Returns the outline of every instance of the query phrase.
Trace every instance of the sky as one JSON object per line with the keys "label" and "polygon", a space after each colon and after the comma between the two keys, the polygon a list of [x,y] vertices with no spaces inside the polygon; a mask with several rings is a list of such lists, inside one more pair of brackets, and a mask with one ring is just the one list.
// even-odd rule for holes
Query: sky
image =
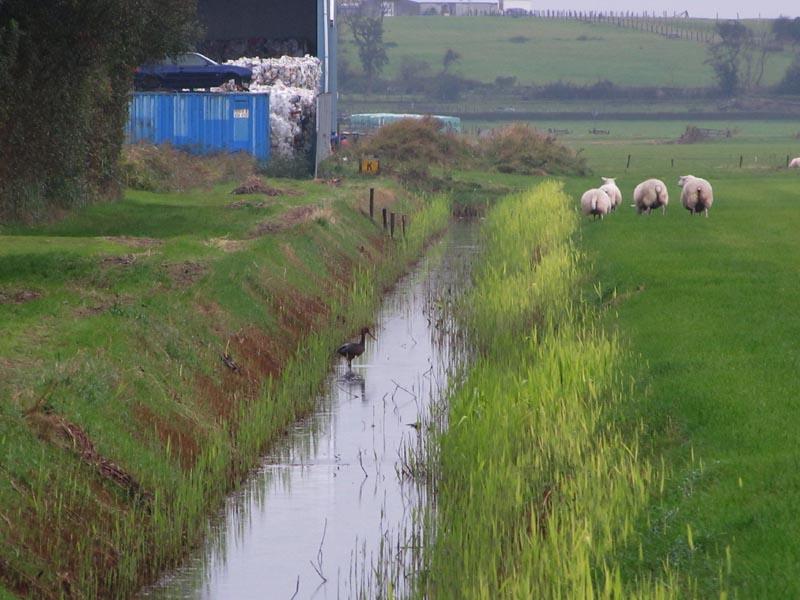
{"label": "sky", "polygon": [[742,18],[774,18],[782,15],[794,17],[800,16],[800,0],[762,0],[758,2],[751,0],[708,0],[689,2],[678,0],[604,0],[600,2],[589,0],[533,0],[534,9],[543,10],[560,10],[569,9],[583,11],[633,11],[640,13],[645,10],[661,14],[667,10],[668,14],[679,13],[688,10],[690,17],[714,17],[718,14],[720,18],[736,18],[738,14]]}

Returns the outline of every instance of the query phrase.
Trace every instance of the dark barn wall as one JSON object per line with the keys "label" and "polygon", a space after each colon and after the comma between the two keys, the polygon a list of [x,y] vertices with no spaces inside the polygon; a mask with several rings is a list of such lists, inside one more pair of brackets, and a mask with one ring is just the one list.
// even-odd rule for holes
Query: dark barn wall
{"label": "dark barn wall", "polygon": [[199,18],[206,31],[205,38],[208,42],[257,39],[282,40],[295,39],[304,43],[311,54],[317,55],[317,22],[318,0],[198,0],[198,12]]}

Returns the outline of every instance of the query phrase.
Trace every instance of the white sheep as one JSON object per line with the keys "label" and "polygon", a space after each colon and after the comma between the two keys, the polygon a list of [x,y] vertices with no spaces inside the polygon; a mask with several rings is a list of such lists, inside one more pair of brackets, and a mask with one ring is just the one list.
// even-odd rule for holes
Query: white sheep
{"label": "white sheep", "polygon": [[602,189],[598,188],[587,190],[582,196],[581,201],[581,208],[584,215],[592,215],[595,219],[598,215],[602,220],[604,216],[611,212],[611,200],[607,193]]}
{"label": "white sheep", "polygon": [[604,183],[599,189],[603,189],[609,197],[611,201],[611,210],[614,211],[622,202],[622,195],[621,191],[615,182],[615,178],[611,178],[601,177]]}
{"label": "white sheep", "polygon": [[795,157],[797,158],[792,159],[787,167],[792,168],[800,168],[800,157]]}
{"label": "white sheep", "polygon": [[704,213],[708,218],[708,212],[713,203],[713,193],[712,186],[707,180],[690,175],[679,177],[678,185],[682,188],[681,197],[682,204],[690,213],[697,214]]}
{"label": "white sheep", "polygon": [[638,215],[644,212],[649,215],[653,209],[662,208],[662,214],[666,214],[666,209],[669,202],[669,197],[667,187],[665,183],[658,179],[649,179],[636,186],[633,193],[634,203],[632,206],[636,208]]}

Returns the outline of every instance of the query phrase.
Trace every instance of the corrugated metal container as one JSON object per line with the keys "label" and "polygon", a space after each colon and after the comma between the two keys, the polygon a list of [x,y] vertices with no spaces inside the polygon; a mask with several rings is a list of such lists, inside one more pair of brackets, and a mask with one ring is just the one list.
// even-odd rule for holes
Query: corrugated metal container
{"label": "corrugated metal container", "polygon": [[190,93],[134,92],[129,103],[129,118],[126,133],[129,144],[145,141],[157,144],[169,143],[199,154],[245,151],[263,161],[269,159],[270,147],[269,114],[269,96],[265,94],[233,93]]}

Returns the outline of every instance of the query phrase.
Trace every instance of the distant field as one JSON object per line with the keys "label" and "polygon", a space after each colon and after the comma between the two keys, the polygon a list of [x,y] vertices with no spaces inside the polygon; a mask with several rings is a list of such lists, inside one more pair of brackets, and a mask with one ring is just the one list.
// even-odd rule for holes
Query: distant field
{"label": "distant field", "polygon": [[[385,77],[396,77],[402,57],[407,56],[428,61],[434,70],[440,70],[443,53],[450,47],[462,55],[462,59],[455,69],[465,77],[492,83],[497,76],[516,76],[521,84],[544,83],[562,80],[579,84],[591,84],[604,79],[620,85],[698,87],[710,85],[713,73],[706,63],[706,47],[700,43],[683,40],[670,40],[660,35],[619,28],[613,25],[492,17],[394,17],[385,19],[386,41],[390,43],[389,54],[390,61],[384,72]],[[791,60],[788,52],[771,57],[763,84],[773,84],[779,80]],[[348,33],[343,31],[344,42],[340,51],[356,66],[358,61]],[[710,21],[698,21],[693,24],[698,28],[710,26]],[[521,43],[512,42],[510,38],[517,38]]]}
{"label": "distant field", "polygon": [[[611,176],[625,172],[629,153],[631,157],[630,171],[653,170],[670,174],[732,169],[737,173],[741,156],[743,171],[761,171],[785,166],[787,156],[800,156],[800,140],[794,136],[800,132],[800,121],[725,121],[691,122],[696,126],[723,130],[731,129],[734,135],[730,138],[686,145],[674,143],[689,123],[681,121],[599,121],[538,121],[530,124],[545,132],[549,129],[569,130],[570,134],[559,134],[559,139],[584,154],[595,172]],[[465,121],[465,128],[470,132],[502,126],[504,123]],[[609,135],[592,135],[589,129],[608,130]]]}
{"label": "distant field", "polygon": [[[529,123],[544,132],[550,129],[569,130],[568,134],[559,134],[559,138],[568,142],[578,141],[602,144],[609,142],[632,141],[652,141],[663,142],[676,140],[684,131],[687,125],[722,130],[731,129],[732,138],[720,140],[717,144],[729,145],[744,141],[749,143],[762,141],[779,143],[784,142],[800,146],[800,140],[794,138],[800,131],[800,120],[763,121],[759,120],[704,121],[660,120],[605,120],[601,116],[596,120],[567,121],[563,120],[537,120]],[[464,120],[463,125],[468,132],[501,126],[514,121],[480,121]],[[591,129],[609,131],[608,135],[590,134]]]}
{"label": "distant field", "polygon": [[[412,112],[447,114],[490,113],[511,118],[524,112],[557,113],[566,111],[588,114],[603,114],[619,112],[654,113],[677,113],[712,111],[717,111],[722,102],[699,99],[685,100],[663,99],[655,99],[651,102],[633,100],[622,103],[618,100],[550,100],[534,99],[525,101],[509,94],[502,96],[495,94],[474,95],[457,102],[432,102],[421,97],[376,94],[368,96],[361,94],[350,94],[342,93],[341,98],[341,106],[344,111],[351,114],[373,112]],[[523,117],[517,116],[517,121]]]}

